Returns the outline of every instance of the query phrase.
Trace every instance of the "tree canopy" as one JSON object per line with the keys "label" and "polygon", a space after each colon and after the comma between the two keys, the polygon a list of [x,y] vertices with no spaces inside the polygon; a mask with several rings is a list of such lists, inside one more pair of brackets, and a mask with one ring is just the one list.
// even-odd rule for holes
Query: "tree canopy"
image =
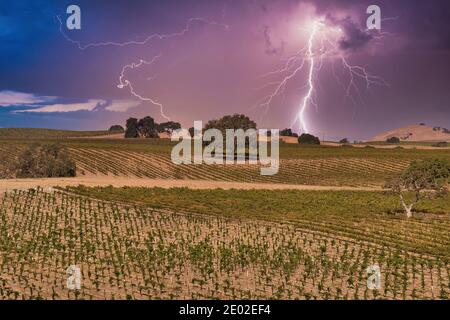
{"label": "tree canopy", "polygon": [[147,138],[158,138],[158,125],[151,116],[147,116],[139,120],[135,118],[129,118],[126,123],[125,138],[140,138],[138,137]]}
{"label": "tree canopy", "polygon": [[134,118],[128,118],[126,122],[125,138],[138,138],[139,136],[138,123],[138,119]]}
{"label": "tree canopy", "polygon": [[307,144],[316,145],[320,145],[320,139],[317,137],[313,135],[305,133],[303,133],[298,139],[299,144]]}
{"label": "tree canopy", "polygon": [[249,118],[249,117],[242,114],[235,114],[233,115],[228,115],[216,120],[210,120],[205,126],[205,130],[213,128],[220,130],[224,135],[226,129],[235,129],[233,130],[241,129],[245,130],[252,129],[256,129],[257,127],[256,123]]}
{"label": "tree canopy", "polygon": [[[448,192],[448,186],[450,179],[450,161],[447,159],[427,159],[426,160],[416,161],[412,162],[410,166],[403,172],[401,176],[390,181],[385,186],[400,196],[401,203],[405,210],[408,218],[412,216],[412,212],[413,206],[423,198],[432,198],[442,196]],[[408,202],[407,196],[412,194],[412,199]]]}
{"label": "tree canopy", "polygon": [[162,132],[169,133],[169,134],[176,130],[182,129],[181,128],[181,124],[177,122],[169,121],[157,125],[157,131],[160,133],[164,133]]}
{"label": "tree canopy", "polygon": [[145,138],[159,138],[158,134],[157,125],[152,117],[148,116],[145,117],[139,120],[137,125],[140,136],[144,137]]}

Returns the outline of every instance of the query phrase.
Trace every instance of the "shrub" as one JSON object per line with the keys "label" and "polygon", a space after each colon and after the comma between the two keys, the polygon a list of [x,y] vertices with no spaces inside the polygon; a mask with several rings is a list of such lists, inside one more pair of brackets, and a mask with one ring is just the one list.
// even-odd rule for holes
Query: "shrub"
{"label": "shrub", "polygon": [[445,148],[443,147],[448,147],[448,143],[444,141],[445,142],[438,142],[432,145],[435,147],[440,147]]}
{"label": "shrub", "polygon": [[116,132],[123,133],[125,131],[123,127],[120,125],[114,125],[110,127],[108,131],[112,132]]}
{"label": "shrub", "polygon": [[76,164],[71,158],[66,149],[57,144],[34,144],[30,146],[20,155],[18,165],[17,176],[20,177],[38,178],[49,177],[74,177],[76,174]]}
{"label": "shrub", "polygon": [[314,137],[316,136],[310,134],[304,133],[298,139],[299,144],[305,144],[320,145],[320,140],[318,137]]}
{"label": "shrub", "polygon": [[400,139],[397,137],[390,137],[386,139],[386,140],[387,143],[391,143],[395,144],[396,143],[400,143]]}
{"label": "shrub", "polygon": [[342,139],[339,141],[339,143],[344,144],[348,144],[349,142],[350,141],[346,138]]}

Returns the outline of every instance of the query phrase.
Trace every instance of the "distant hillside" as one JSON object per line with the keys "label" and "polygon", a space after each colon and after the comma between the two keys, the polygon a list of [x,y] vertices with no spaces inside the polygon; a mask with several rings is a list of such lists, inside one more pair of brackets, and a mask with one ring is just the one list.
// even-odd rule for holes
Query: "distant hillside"
{"label": "distant hillside", "polygon": [[439,127],[433,127],[422,124],[415,124],[392,130],[380,134],[368,140],[371,141],[386,141],[386,139],[393,137],[398,137],[402,141],[450,141],[450,132],[448,129]]}
{"label": "distant hillside", "polygon": [[58,130],[49,129],[33,128],[0,128],[0,139],[5,138],[34,138],[38,139],[47,138],[74,138],[89,137],[98,136],[109,135],[112,133],[109,131],[80,131]]}

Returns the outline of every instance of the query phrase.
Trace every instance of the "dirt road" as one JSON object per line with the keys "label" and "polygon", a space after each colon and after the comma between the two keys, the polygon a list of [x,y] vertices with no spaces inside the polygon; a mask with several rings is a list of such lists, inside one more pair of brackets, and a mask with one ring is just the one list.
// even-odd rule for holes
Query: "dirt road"
{"label": "dirt road", "polygon": [[172,180],[150,179],[137,178],[115,177],[108,177],[94,176],[92,177],[58,178],[28,179],[16,179],[0,180],[0,192],[16,189],[29,189],[39,186],[43,188],[48,188],[57,186],[61,187],[82,185],[89,186],[107,186],[111,185],[115,187],[122,187],[126,186],[135,187],[159,187],[163,188],[184,187],[195,189],[240,189],[244,190],[255,189],[280,190],[287,190],[291,189],[300,190],[336,190],[369,191],[379,191],[382,187],[352,187],[330,186],[299,185],[279,184],[251,183],[198,180]]}

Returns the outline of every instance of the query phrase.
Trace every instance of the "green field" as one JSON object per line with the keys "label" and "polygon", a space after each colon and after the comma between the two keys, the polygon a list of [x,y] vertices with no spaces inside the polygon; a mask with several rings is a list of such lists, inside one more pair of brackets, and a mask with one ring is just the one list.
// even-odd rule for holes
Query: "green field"
{"label": "green field", "polygon": [[159,209],[166,209],[178,212],[189,212],[240,219],[257,219],[275,222],[289,222],[305,228],[348,237],[362,241],[368,241],[419,253],[440,255],[450,258],[450,236],[448,232],[450,225],[450,196],[434,201],[425,201],[417,206],[415,210],[419,213],[419,218],[411,222],[405,221],[398,197],[381,192],[348,191],[246,190],[194,190],[179,188],[171,189],[149,188],[89,188],[81,186],[74,188],[68,188],[70,192],[99,199],[115,201],[121,203],[137,204]]}

